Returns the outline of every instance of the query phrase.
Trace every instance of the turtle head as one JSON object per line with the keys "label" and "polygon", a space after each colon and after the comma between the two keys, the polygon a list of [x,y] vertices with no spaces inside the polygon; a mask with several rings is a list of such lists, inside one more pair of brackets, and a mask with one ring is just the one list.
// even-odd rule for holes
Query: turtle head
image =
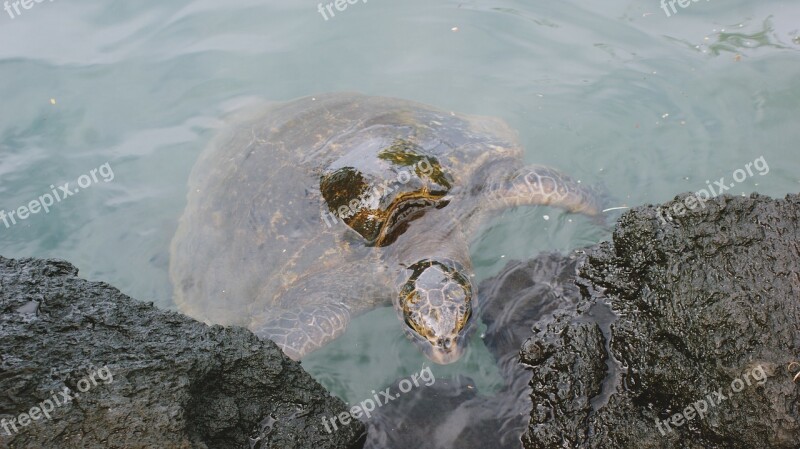
{"label": "turtle head", "polygon": [[448,364],[457,361],[464,353],[473,325],[473,291],[468,272],[459,264],[450,260],[429,260],[425,259],[407,267],[410,275],[400,289],[398,310],[405,324],[404,330],[430,360],[439,364]]}

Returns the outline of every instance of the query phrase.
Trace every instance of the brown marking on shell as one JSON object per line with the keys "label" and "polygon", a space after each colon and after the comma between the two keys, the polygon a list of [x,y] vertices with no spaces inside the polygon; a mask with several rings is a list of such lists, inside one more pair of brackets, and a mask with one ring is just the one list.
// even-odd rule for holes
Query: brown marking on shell
{"label": "brown marking on shell", "polygon": [[[395,139],[392,145],[378,152],[376,161],[364,160],[365,169],[381,170],[378,175],[366,173],[359,168],[347,166],[322,174],[320,182],[320,191],[330,212],[342,220],[365,240],[369,246],[386,246],[392,243],[407,229],[410,222],[420,217],[429,209],[445,207],[449,202],[446,198],[453,184],[452,177],[441,165],[437,159],[429,155],[411,139]],[[399,177],[404,171],[408,178],[404,183]],[[378,186],[386,188],[378,195]],[[380,160],[384,162],[384,166],[379,165]],[[396,175],[392,181],[389,175]]]}

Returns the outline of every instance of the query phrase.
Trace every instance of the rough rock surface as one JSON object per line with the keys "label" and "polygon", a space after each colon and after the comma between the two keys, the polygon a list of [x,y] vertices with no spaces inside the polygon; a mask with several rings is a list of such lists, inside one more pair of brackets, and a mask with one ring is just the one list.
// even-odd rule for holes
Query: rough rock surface
{"label": "rough rock surface", "polygon": [[481,282],[478,295],[482,300],[482,320],[488,326],[483,338],[488,349],[494,356],[504,379],[504,386],[498,393],[489,395],[477,391],[472,379],[462,376],[455,379],[437,379],[435,384],[413,390],[378,410],[376,416],[368,422],[368,437],[365,449],[403,449],[414,448],[437,449],[518,449],[522,447],[520,439],[527,427],[531,410],[529,382],[532,376],[519,362],[519,347],[530,336],[532,324],[562,308],[573,309],[580,294],[575,282],[577,258],[550,253],[526,262],[511,261],[498,275]]}
{"label": "rough rock surface", "polygon": [[[798,370],[800,331],[800,197],[793,195],[779,201],[757,195],[747,198],[722,196],[680,217],[669,212],[684,196],[664,205],[637,208],[622,217],[611,242],[568,256],[547,254],[527,262],[514,262],[479,287],[487,330],[484,338],[507,382],[496,395],[481,395],[468,378],[438,379],[432,387],[416,389],[382,408],[369,424],[368,448],[482,449],[553,448],[795,448],[800,446],[800,384],[791,380]],[[70,403],[56,408],[50,420],[38,419],[10,438],[0,426],[0,447],[247,447],[250,437],[263,436],[253,447],[272,448],[319,447],[357,447],[363,428],[358,422],[331,436],[323,428],[320,420],[346,410],[270,342],[261,342],[245,330],[208,327],[184,317],[131,300],[109,286],[77,279],[77,270],[63,261],[0,260],[0,418],[18,417],[65,387],[76,394],[83,379],[107,365],[114,381],[93,386]],[[706,411],[699,417],[700,401],[706,401]]]}
{"label": "rough rock surface", "polygon": [[[109,285],[79,279],[77,269],[64,261],[11,260],[0,257],[0,415],[9,430],[0,427],[0,447],[25,448],[342,448],[358,447],[365,428],[358,421],[331,435],[324,430],[321,419],[346,411],[343,402],[332,397],[295,362],[289,359],[270,341],[261,341],[245,329],[205,325],[175,313],[157,309],[152,305],[133,300]],[[39,418],[22,428],[20,414],[29,412]],[[50,408],[45,401],[51,402],[50,419],[32,407]],[[17,432],[7,423],[15,417]],[[61,392],[73,398],[67,402]]]}
{"label": "rough rock surface", "polygon": [[578,282],[584,295],[574,311],[562,310],[536,324],[533,337],[523,345],[522,360],[533,368],[531,422],[523,440],[525,448],[797,448],[800,444],[800,384],[791,380],[799,368],[789,363],[800,358],[800,314],[800,196],[791,195],[781,201],[755,194],[750,197],[719,197],[682,216],[672,214],[674,202],[682,202],[685,194],[664,205],[637,208],[621,217],[611,242],[601,244],[587,252],[586,262],[581,265]]}

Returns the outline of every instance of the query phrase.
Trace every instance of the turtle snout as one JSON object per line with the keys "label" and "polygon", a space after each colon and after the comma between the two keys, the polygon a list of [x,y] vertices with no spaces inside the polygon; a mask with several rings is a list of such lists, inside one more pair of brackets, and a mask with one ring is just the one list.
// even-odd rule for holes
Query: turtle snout
{"label": "turtle snout", "polygon": [[460,359],[464,353],[465,345],[459,344],[458,338],[452,337],[441,337],[429,342],[424,351],[425,355],[432,361],[438,364],[444,365],[452,363]]}

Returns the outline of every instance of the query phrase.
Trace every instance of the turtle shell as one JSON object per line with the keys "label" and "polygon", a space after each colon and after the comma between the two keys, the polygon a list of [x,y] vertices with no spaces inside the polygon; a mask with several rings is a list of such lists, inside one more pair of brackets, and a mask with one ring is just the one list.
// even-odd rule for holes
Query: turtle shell
{"label": "turtle shell", "polygon": [[235,115],[198,159],[190,177],[187,204],[171,245],[170,271],[177,307],[184,313],[207,322],[255,327],[251,320],[264,313],[273,317],[293,308],[318,289],[337,292],[336,301],[359,301],[360,311],[378,304],[378,294],[356,294],[355,287],[380,285],[382,295],[391,293],[393,280],[388,271],[370,269],[378,265],[391,267],[392,252],[410,236],[421,217],[432,219],[432,226],[452,209],[459,190],[472,179],[478,166],[499,158],[519,158],[521,153],[513,132],[501,120],[461,115],[405,100],[348,93],[332,93],[278,104],[260,105]]}

